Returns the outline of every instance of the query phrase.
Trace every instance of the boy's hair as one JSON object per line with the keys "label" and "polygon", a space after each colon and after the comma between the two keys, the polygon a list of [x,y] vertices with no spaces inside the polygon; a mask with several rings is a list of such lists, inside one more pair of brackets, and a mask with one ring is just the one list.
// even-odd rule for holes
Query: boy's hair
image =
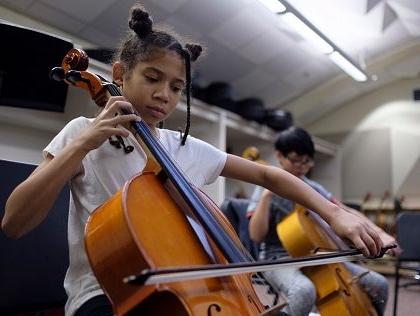
{"label": "boy's hair", "polygon": [[307,155],[312,158],[314,157],[315,150],[313,141],[311,137],[308,132],[301,128],[293,126],[285,130],[280,132],[277,137],[274,145],[276,150],[280,151],[285,157],[291,152],[295,152],[299,155]]}
{"label": "boy's hair", "polygon": [[185,129],[182,138],[182,145],[184,145],[189,131],[190,123],[190,102],[191,80],[191,62],[195,61],[200,56],[202,49],[201,45],[187,43],[177,34],[170,30],[159,29],[153,28],[153,22],[151,18],[141,5],[137,3],[131,9],[129,23],[129,28],[135,32],[129,32],[123,40],[118,48],[114,59],[121,62],[127,71],[131,71],[139,61],[145,61],[153,57],[154,53],[164,50],[168,50],[174,52],[179,55],[182,60],[184,60],[186,69],[186,86],[185,90],[187,99],[187,120]]}

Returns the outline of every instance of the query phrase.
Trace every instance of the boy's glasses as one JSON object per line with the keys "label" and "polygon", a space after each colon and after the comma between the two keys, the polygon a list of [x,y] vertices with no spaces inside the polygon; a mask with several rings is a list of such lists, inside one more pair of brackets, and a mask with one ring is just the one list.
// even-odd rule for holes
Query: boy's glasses
{"label": "boy's glasses", "polygon": [[295,166],[299,167],[301,166],[310,167],[314,166],[314,161],[313,159],[308,157],[302,158],[296,158],[288,156],[285,157]]}

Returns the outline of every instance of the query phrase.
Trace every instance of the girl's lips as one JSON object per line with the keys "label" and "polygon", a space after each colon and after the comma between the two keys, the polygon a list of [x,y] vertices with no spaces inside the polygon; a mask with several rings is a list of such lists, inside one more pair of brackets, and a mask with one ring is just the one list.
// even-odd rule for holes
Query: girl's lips
{"label": "girl's lips", "polygon": [[147,108],[152,115],[153,116],[157,118],[162,118],[166,116],[166,112],[162,109],[158,107],[147,106]]}

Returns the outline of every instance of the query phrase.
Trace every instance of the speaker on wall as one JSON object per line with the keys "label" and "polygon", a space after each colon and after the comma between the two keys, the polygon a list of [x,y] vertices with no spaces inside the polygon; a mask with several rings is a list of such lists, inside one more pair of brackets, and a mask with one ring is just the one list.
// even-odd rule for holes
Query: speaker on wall
{"label": "speaker on wall", "polygon": [[0,51],[0,105],[52,111],[63,112],[67,94],[67,85],[54,81],[49,78],[49,73],[52,68],[61,65],[62,60],[65,55],[73,46],[71,42],[39,31],[7,23],[0,21],[0,36],[2,49]]}
{"label": "speaker on wall", "polygon": [[420,99],[420,89],[415,89],[413,92],[413,96],[415,101],[419,101]]}
{"label": "speaker on wall", "polygon": [[115,53],[115,50],[106,48],[92,48],[90,49],[84,49],[89,58],[90,59],[94,59],[107,64],[112,64],[112,60]]}

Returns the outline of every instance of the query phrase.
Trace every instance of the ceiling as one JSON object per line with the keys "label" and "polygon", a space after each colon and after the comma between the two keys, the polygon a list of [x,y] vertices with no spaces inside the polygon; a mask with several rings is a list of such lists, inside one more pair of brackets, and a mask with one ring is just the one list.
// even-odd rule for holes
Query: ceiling
{"label": "ceiling", "polygon": [[[224,81],[232,84],[234,100],[255,96],[263,99],[267,107],[285,108],[293,112],[296,121],[306,125],[313,122],[344,102],[394,80],[418,77],[420,68],[420,0],[289,0],[290,4],[371,75],[376,75],[377,79],[362,83],[356,82],[346,75],[324,55],[315,50],[312,46],[285,24],[281,17],[274,15],[256,0],[144,0],[140,1],[151,14],[155,21],[172,26],[179,32],[203,43],[207,48],[207,56],[196,65],[196,81],[204,86],[213,81]],[[0,5],[21,13],[85,40],[100,48],[113,48],[127,28],[128,10],[136,0],[0,0]]]}

